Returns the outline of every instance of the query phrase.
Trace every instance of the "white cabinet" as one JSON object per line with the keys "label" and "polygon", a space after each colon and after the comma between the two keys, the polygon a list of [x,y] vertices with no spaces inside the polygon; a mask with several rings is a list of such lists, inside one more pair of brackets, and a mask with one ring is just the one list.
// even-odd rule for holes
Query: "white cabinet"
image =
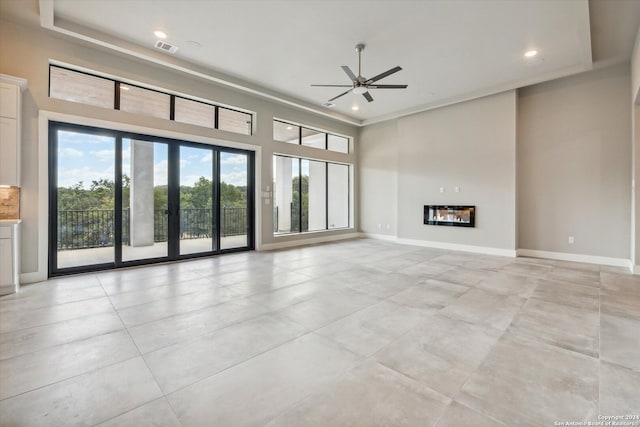
{"label": "white cabinet", "polygon": [[20,220],[0,220],[0,295],[4,295],[17,292],[19,287],[19,232]]}
{"label": "white cabinet", "polygon": [[20,186],[20,165],[21,161],[20,157],[21,125],[21,92],[26,86],[26,80],[4,75],[0,75],[0,185],[5,185]]}

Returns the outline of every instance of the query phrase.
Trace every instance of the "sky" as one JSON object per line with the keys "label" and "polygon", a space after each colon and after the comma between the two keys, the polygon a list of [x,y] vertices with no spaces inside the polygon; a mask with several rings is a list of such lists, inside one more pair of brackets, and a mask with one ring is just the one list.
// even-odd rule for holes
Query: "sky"
{"label": "sky", "polygon": [[[73,186],[79,182],[83,182],[83,188],[88,189],[93,181],[103,178],[113,181],[115,172],[115,138],[108,136],[100,136],[67,131],[58,131],[58,187],[65,187]],[[212,179],[212,155],[210,150],[190,147],[181,147],[180,154],[180,184],[192,186],[202,176],[210,180]],[[247,159],[245,155],[221,152],[221,181],[238,186],[247,186]],[[167,157],[168,147],[167,143],[154,143],[154,185],[167,185],[167,174],[168,162]],[[123,138],[123,173],[131,176],[131,140]]]}

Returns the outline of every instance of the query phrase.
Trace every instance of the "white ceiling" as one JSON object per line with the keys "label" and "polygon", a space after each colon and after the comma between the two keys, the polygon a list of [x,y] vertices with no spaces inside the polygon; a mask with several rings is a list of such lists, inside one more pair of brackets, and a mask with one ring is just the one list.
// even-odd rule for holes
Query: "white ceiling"
{"label": "white ceiling", "polygon": [[[587,70],[592,67],[589,3],[585,0],[536,0],[314,1],[90,0],[40,0],[41,21],[45,26],[87,39],[110,47],[135,46],[152,49],[150,57],[159,56],[152,46],[156,40],[153,31],[159,28],[168,34],[166,41],[179,47],[176,58],[192,64],[196,70],[209,70],[218,81],[229,80],[237,87],[245,84],[254,92],[264,92],[325,112],[335,111],[353,118],[353,122],[364,124]],[[399,64],[404,69],[378,83],[409,85],[407,90],[371,90],[375,101],[369,104],[361,95],[349,94],[335,101],[336,107],[328,111],[322,104],[345,89],[315,88],[310,84],[348,84],[349,80],[339,66],[347,65],[357,72],[357,56],[353,47],[360,42],[365,43],[362,74],[368,78]],[[525,60],[523,53],[534,48],[541,53],[532,61]],[[628,24],[636,29],[638,20]]]}

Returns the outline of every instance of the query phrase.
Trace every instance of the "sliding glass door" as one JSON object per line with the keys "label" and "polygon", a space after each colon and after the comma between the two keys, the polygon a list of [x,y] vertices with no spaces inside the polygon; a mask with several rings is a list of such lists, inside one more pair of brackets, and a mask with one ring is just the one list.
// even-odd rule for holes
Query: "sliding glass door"
{"label": "sliding glass door", "polygon": [[115,165],[116,138],[108,133],[94,132],[80,132],[68,129],[60,129],[55,132],[56,149],[51,154],[56,166],[57,173],[50,176],[52,187],[55,191],[52,203],[56,213],[51,219],[50,226],[57,231],[52,241],[53,260],[59,269],[68,269],[90,264],[97,265],[107,265],[115,262]]}
{"label": "sliding glass door", "polygon": [[180,151],[180,159],[179,164],[180,168],[179,183],[180,196],[179,225],[180,255],[185,255],[211,252],[217,249],[215,227],[216,213],[214,209],[215,191],[214,168],[216,151],[206,148],[198,148],[190,146],[181,146]]}
{"label": "sliding glass door", "polygon": [[253,153],[234,149],[52,122],[50,126],[50,275],[104,269],[222,253],[232,251],[253,249]]}
{"label": "sliding glass door", "polygon": [[249,156],[245,153],[220,152],[220,245],[222,250],[245,247],[249,245],[250,223],[249,203],[250,195],[249,188],[250,184],[249,177]]}
{"label": "sliding glass door", "polygon": [[123,263],[139,260],[168,257],[168,145],[164,143],[128,138],[122,138],[122,215],[121,242]]}

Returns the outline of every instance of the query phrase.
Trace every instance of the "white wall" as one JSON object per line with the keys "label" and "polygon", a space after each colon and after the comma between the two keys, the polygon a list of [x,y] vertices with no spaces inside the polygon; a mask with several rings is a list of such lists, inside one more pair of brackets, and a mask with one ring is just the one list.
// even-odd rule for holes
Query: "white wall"
{"label": "white wall", "polygon": [[[534,250],[629,259],[630,253],[631,136],[630,87],[629,64],[622,65],[585,73],[536,85],[519,90],[518,103],[518,154],[519,248]],[[573,245],[568,243],[568,236],[576,238]]]}
{"label": "white wall", "polygon": [[[515,90],[417,114],[380,124],[365,127],[360,134],[360,174],[361,196],[360,210],[362,231],[377,234],[393,234],[402,239],[419,240],[436,244],[453,244],[505,250],[514,252],[516,248],[515,154],[516,142],[515,137],[516,99]],[[461,204],[476,205],[476,228],[441,227],[423,224],[423,208],[424,204]],[[390,227],[386,229],[385,219],[389,221]],[[389,212],[389,206],[397,211]]]}

